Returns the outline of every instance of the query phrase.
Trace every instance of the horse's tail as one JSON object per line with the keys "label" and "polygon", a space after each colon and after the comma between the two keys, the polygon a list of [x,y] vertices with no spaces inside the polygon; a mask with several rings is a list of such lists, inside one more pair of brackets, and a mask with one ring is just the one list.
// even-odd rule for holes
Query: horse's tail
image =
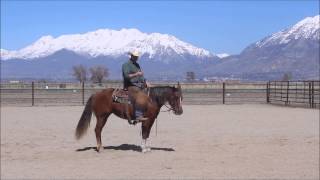
{"label": "horse's tail", "polygon": [[85,108],[78,123],[76,130],[75,136],[78,141],[86,132],[90,124],[92,113],[92,97],[94,96],[91,96],[88,100],[86,104]]}

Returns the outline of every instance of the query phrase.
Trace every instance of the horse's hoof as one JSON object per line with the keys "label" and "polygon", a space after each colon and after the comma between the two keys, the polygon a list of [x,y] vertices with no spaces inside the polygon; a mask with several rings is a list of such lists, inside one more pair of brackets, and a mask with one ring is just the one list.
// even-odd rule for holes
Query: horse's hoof
{"label": "horse's hoof", "polygon": [[144,148],[142,149],[142,153],[144,153],[151,152],[151,148],[149,147]]}
{"label": "horse's hoof", "polygon": [[96,150],[99,154],[100,152],[101,146],[98,146]]}
{"label": "horse's hoof", "polygon": [[151,148],[149,147],[145,148],[147,149],[147,152],[151,152]]}
{"label": "horse's hoof", "polygon": [[146,149],[142,149],[142,153],[147,153],[149,151]]}

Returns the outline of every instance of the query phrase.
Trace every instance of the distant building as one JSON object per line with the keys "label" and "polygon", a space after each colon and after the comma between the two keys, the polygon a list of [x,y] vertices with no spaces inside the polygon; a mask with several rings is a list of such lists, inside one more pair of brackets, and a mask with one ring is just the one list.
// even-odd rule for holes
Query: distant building
{"label": "distant building", "polygon": [[16,80],[10,80],[9,83],[12,84],[17,84],[21,82],[17,80]]}

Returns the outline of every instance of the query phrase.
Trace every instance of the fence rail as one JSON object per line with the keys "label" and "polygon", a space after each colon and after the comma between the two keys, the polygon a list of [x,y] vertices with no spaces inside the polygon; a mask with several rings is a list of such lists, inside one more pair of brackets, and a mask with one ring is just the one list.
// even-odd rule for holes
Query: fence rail
{"label": "fence rail", "polygon": [[[81,105],[85,103],[90,96],[92,94],[106,88],[121,88],[123,84],[119,83],[89,84],[90,83],[19,83],[15,84],[5,83],[1,83],[1,105],[8,105],[34,106],[41,105]],[[181,84],[183,91],[184,99],[183,104],[221,104],[250,103],[265,103],[266,85],[265,83],[183,83]],[[166,86],[164,85],[174,86],[174,83],[156,83],[155,86]]]}
{"label": "fence rail", "polygon": [[[184,98],[183,103],[186,104],[228,104],[261,103],[281,104],[295,106],[305,106],[313,108],[319,108],[320,92],[320,81],[271,81],[266,83],[237,83],[233,82],[219,83],[181,83]],[[33,83],[1,83],[1,105],[27,106],[56,105],[83,105],[91,95],[106,88],[122,88],[122,84],[118,82],[111,82],[100,84],[78,83]],[[157,83],[156,86],[163,86],[167,85],[172,86],[176,84],[170,83]]]}
{"label": "fence rail", "polygon": [[294,106],[308,106],[312,108],[319,108],[320,102],[320,81],[270,81],[267,85],[267,102],[270,103],[277,103]]}

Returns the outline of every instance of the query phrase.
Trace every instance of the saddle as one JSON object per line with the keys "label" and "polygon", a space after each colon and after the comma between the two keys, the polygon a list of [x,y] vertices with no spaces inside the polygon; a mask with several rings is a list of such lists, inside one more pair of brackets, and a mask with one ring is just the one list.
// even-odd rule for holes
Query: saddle
{"label": "saddle", "polygon": [[140,122],[142,121],[140,120],[131,119],[129,112],[129,107],[131,104],[131,102],[129,98],[129,94],[128,90],[124,89],[116,89],[113,91],[112,98],[113,102],[118,103],[125,104],[126,109],[125,110],[126,115],[128,118],[128,123],[132,125],[136,125],[139,121]]}
{"label": "saddle", "polygon": [[130,104],[129,95],[128,90],[122,89],[115,89],[113,92],[112,96],[113,102],[119,103]]}
{"label": "saddle", "polygon": [[126,104],[126,108],[125,111],[126,115],[128,118],[128,123],[131,125],[136,125],[138,122],[134,120],[132,120],[129,114],[129,109],[128,111],[129,106],[131,103],[129,99],[129,95],[128,90],[122,89],[116,89],[113,91],[112,98],[113,102],[117,103]]}

